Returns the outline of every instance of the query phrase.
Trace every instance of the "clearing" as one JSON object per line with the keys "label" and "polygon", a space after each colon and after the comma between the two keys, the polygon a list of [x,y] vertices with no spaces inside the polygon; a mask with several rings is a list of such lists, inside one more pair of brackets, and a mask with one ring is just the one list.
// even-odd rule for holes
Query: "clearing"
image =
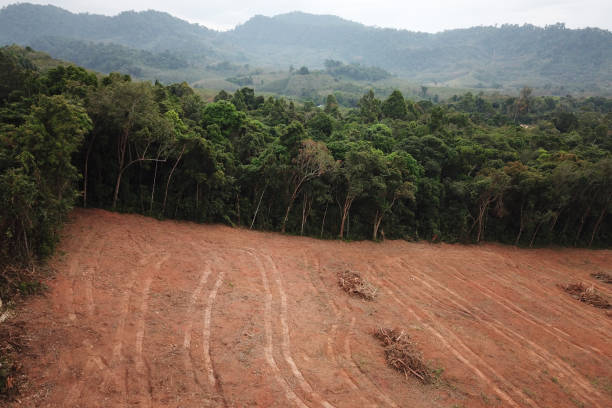
{"label": "clearing", "polygon": [[[612,407],[612,317],[609,310],[598,309],[572,298],[557,285],[583,282],[612,300],[612,286],[589,275],[612,272],[612,250],[552,249],[525,250],[499,245],[470,246],[389,241],[383,243],[326,241],[210,225],[164,221],[97,210],[75,210],[52,264],[58,271],[47,283],[50,290],[45,296],[30,298],[12,324],[24,322],[28,340],[22,361],[29,381],[15,407],[373,407]],[[382,345],[371,333],[379,327],[401,327],[418,348],[437,379],[428,385],[388,367]],[[338,285],[338,273],[354,271],[378,289],[373,302],[349,295]]]}

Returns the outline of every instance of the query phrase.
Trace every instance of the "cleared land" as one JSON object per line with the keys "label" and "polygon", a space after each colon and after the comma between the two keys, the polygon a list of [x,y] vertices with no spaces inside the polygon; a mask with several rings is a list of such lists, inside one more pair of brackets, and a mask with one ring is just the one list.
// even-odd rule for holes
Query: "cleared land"
{"label": "cleared land", "polygon": [[[573,298],[557,285],[584,282],[612,300],[612,287],[589,274],[612,272],[612,252],[567,249],[525,250],[497,245],[470,246],[401,242],[333,242],[212,226],[163,221],[96,210],[77,210],[67,228],[54,263],[57,270],[46,296],[31,299],[15,319],[25,322],[28,341],[23,364],[30,381],[16,406],[57,407],[244,407],[378,407],[612,407],[612,319],[608,310],[597,309]],[[371,332],[380,327],[401,327],[417,346],[437,379],[426,386],[415,377],[407,377],[386,365],[384,349]],[[373,302],[349,295],[338,285],[338,272],[354,271],[378,289]]]}

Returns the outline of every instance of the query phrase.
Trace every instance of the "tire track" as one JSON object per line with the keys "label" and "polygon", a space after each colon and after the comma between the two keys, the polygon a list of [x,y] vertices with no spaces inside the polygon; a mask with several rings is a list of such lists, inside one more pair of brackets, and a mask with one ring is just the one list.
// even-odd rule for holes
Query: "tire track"
{"label": "tire track", "polygon": [[[378,406],[365,395],[362,388],[367,389],[368,394],[379,394],[380,392],[372,382],[369,387],[359,386],[351,373],[349,373],[342,362],[340,362],[338,356],[341,354],[336,351],[334,344],[337,335],[339,323],[343,320],[343,316],[338,307],[331,298],[328,292],[324,289],[325,285],[322,279],[321,274],[320,261],[313,256],[316,270],[318,271],[318,277],[313,277],[314,274],[310,266],[308,253],[304,250],[303,257],[303,261],[307,271],[311,285],[313,286],[319,295],[323,297],[329,308],[334,315],[334,319],[327,337],[326,352],[328,359],[334,363],[344,381],[353,391],[358,392],[361,400],[370,406],[374,407]],[[377,399],[384,400],[379,395]],[[321,284],[315,284],[316,280]],[[344,341],[341,337],[338,341]],[[348,360],[352,365],[352,360]]]}
{"label": "tire track", "polygon": [[[398,264],[406,270],[410,270],[414,273],[418,273],[421,277],[420,278],[413,274],[414,278],[431,290],[432,295],[424,291],[421,293],[434,302],[438,299],[432,294],[437,292],[429,281],[451,296],[446,297],[449,301],[462,310],[469,314],[484,326],[489,327],[499,335],[519,348],[523,348],[535,359],[541,361],[551,369],[555,371],[560,378],[565,378],[573,392],[596,407],[600,406],[597,401],[591,400],[591,395],[596,395],[602,400],[603,396],[583,378],[581,374],[576,371],[568,364],[539,345],[517,332],[511,329],[495,318],[494,316],[475,306],[471,308],[478,313],[468,312],[470,302],[454,291],[443,285],[432,278],[427,278],[425,274],[418,272],[416,268],[413,268],[408,265],[400,258]],[[578,384],[582,391],[576,389],[573,384]],[[528,344],[531,348],[523,347],[523,343]],[[486,315],[487,319],[483,319],[480,315]]]}
{"label": "tire track", "polygon": [[[543,287],[538,281],[529,280],[523,276],[522,269],[514,261],[512,265],[516,273],[511,276],[506,272],[502,271],[492,275],[487,274],[487,277],[496,281],[503,285],[510,287],[519,284],[523,290],[527,291],[535,295],[537,291],[542,299],[547,299],[541,307],[546,307],[555,312],[565,316],[571,319],[575,318],[575,310],[568,305],[572,304],[563,300],[563,297],[557,296],[551,296],[551,287]],[[589,322],[589,326],[582,326],[586,328],[594,329],[605,337],[609,336],[607,333],[598,329],[598,325],[605,325],[609,322],[602,322],[599,315],[594,310],[586,309],[586,315],[583,315],[583,321]],[[552,266],[550,262],[543,261],[549,266],[535,268],[530,262],[525,263],[532,269],[545,269],[555,274],[557,278],[552,278],[553,281],[562,282],[567,280],[567,276],[560,273],[555,269],[557,265]],[[508,259],[502,255],[494,252],[483,250],[487,255],[491,255],[501,260],[508,266]],[[569,334],[547,323],[544,324],[561,333],[567,337],[571,337]],[[525,280],[532,284],[533,288],[525,284]],[[557,306],[550,308],[553,304]]]}
{"label": "tire track", "polygon": [[[132,269],[129,275],[127,289],[124,293],[120,306],[120,314],[116,331],[113,340],[112,353],[109,361],[104,363],[104,372],[102,373],[101,388],[105,390],[110,377],[118,377],[113,371],[113,366],[121,355],[122,343],[122,338],[126,319],[129,312],[129,307],[131,295],[138,271],[138,267],[145,266],[150,255],[145,255],[142,251],[140,244],[136,242],[134,246],[139,254],[138,266]],[[64,406],[74,406],[76,401],[81,395],[85,386],[85,381],[92,369],[93,365],[96,361],[105,361],[102,355],[89,358],[84,368],[84,373],[71,387],[67,393],[63,403]],[[123,380],[118,382],[124,383]],[[134,239],[128,234],[132,240]]]}
{"label": "tire track", "polygon": [[218,275],[215,284],[208,297],[206,308],[204,314],[204,325],[202,334],[203,338],[203,352],[208,379],[209,384],[220,392],[221,396],[220,384],[217,380],[214,370],[212,360],[210,349],[211,327],[211,318],[214,302],[225,275],[225,271],[221,271]]}
{"label": "tire track", "polygon": [[84,239],[79,241],[79,246],[78,251],[71,259],[69,263],[68,274],[71,281],[68,290],[68,316],[70,321],[77,321],[77,304],[75,300],[75,293],[80,292],[76,289],[79,285],[80,278],[81,274],[79,272],[81,262],[79,261],[82,254],[89,245],[94,235],[95,235],[93,231],[89,230]]}
{"label": "tire track", "polygon": [[187,323],[187,328],[186,326],[183,339],[184,357],[184,365],[187,372],[191,373],[194,381],[198,386],[202,388],[202,385],[194,368],[192,352],[191,347],[191,343],[193,327],[195,311],[194,311],[196,303],[200,297],[202,291],[212,271],[211,264],[206,263],[194,292],[192,293],[187,311],[187,314],[190,318]]}
{"label": "tire track", "polygon": [[[350,325],[345,335],[338,337],[337,341],[342,345],[339,353],[331,340],[336,337],[338,327],[338,323],[333,325],[331,337],[328,337],[328,355],[331,353],[337,364],[348,379],[349,383],[353,389],[362,391],[366,390],[367,394],[372,396],[377,402],[374,406],[386,405],[395,408],[399,406],[384,392],[364,373],[359,368],[352,357],[350,345],[350,337],[353,332],[355,322],[355,318],[352,316]],[[329,293],[325,289],[326,285],[322,278],[322,271],[320,259],[313,256],[318,274],[318,279],[321,284],[321,291],[336,316],[336,322],[344,321],[344,315]],[[349,365],[350,371],[345,368],[343,363],[340,362],[338,356],[342,357],[344,363]],[[366,398],[362,392],[362,398]]]}
{"label": "tire track", "polygon": [[291,354],[289,329],[287,319],[288,312],[287,301],[287,296],[282,283],[282,278],[277,266],[272,257],[266,254],[264,257],[270,263],[274,276],[274,280],[278,288],[281,300],[280,320],[282,331],[282,338],[281,347],[283,354],[285,360],[290,367],[293,374],[303,391],[319,404],[327,408],[332,408],[333,406],[312,389],[311,385],[307,382],[298,368]]}
{"label": "tire track", "polygon": [[[538,404],[532,401],[530,397],[525,395],[501,376],[496,370],[483,360],[472,350],[461,341],[452,331],[444,328],[444,334],[425,321],[424,317],[420,316],[415,310],[406,303],[397,297],[392,288],[399,294],[402,292],[391,282],[384,278],[381,280],[387,284],[384,284],[376,278],[373,273],[369,273],[371,279],[380,287],[385,288],[387,292],[396,303],[406,309],[424,327],[434,334],[441,342],[454,356],[471,370],[509,406],[518,408],[521,405],[507,393],[500,388],[486,375],[470,361],[476,361],[488,371],[492,373],[498,382],[505,384],[515,395],[528,402],[531,407],[538,407]],[[465,352],[468,357],[464,356],[457,348],[450,344],[447,338],[451,339],[453,344],[457,344]],[[436,321],[434,317],[428,312],[421,312],[429,317],[432,321]],[[437,322],[440,327],[444,326]]]}
{"label": "tire track", "polygon": [[[537,281],[536,290],[532,290],[524,284],[521,285],[522,289],[529,292],[533,295],[547,300],[542,307],[546,309],[549,304],[557,307],[548,308],[559,315],[571,320],[575,320],[576,303],[554,284],[550,287],[542,287]],[[593,308],[583,304],[581,320],[575,323],[583,328],[582,329],[595,331],[605,339],[609,337],[609,331],[612,330],[612,323],[605,319],[601,319],[601,315]],[[572,338],[572,335],[548,323],[542,322],[548,327],[558,332],[568,338]],[[587,345],[597,354],[604,355],[602,351]],[[561,281],[567,281],[567,277],[554,280]],[[505,282],[506,286],[511,286],[512,284],[509,280]],[[603,329],[599,326],[607,326],[609,329]],[[554,271],[552,268],[547,268],[547,270]],[[481,266],[480,269],[486,272]]]}
{"label": "tire track", "polygon": [[153,275],[160,271],[162,265],[169,259],[169,255],[164,255],[161,259],[154,264],[153,272],[148,274],[145,280],[142,296],[139,309],[139,317],[136,325],[137,329],[136,336],[135,349],[136,353],[135,358],[135,366],[138,377],[141,404],[147,407],[151,407],[152,397],[152,391],[150,374],[146,369],[145,361],[143,357],[143,343],[145,332],[145,319],[148,309],[148,301],[151,283],[152,283]]}
{"label": "tire track", "polygon": [[266,361],[272,370],[276,380],[283,389],[286,398],[301,408],[309,408],[302,399],[298,397],[295,393],[289,386],[285,379],[282,377],[281,372],[274,358],[273,353],[272,313],[272,305],[273,297],[266,272],[261,260],[257,256],[254,250],[247,250],[253,257],[259,268],[265,292],[265,314],[264,323],[266,343],[264,348],[264,352]]}
{"label": "tire track", "polygon": [[[560,329],[554,327],[548,323],[528,312],[521,307],[508,301],[491,290],[484,286],[479,284],[462,273],[455,267],[449,264],[447,266],[455,272],[455,276],[463,283],[477,288],[480,292],[491,300],[520,318],[540,328],[550,335],[556,338],[560,341],[570,345],[588,354],[595,353],[605,358],[609,357],[599,349],[588,345],[588,349],[577,343],[571,340],[571,336]],[[563,338],[554,332],[556,332],[564,334]],[[436,261],[432,260],[433,264]],[[552,329],[547,328],[552,327]]]}
{"label": "tire track", "polygon": [[123,340],[127,320],[130,313],[130,306],[136,283],[140,270],[144,268],[150,263],[151,258],[155,257],[155,252],[146,252],[140,240],[136,240],[128,231],[128,236],[133,243],[139,255],[139,259],[136,266],[130,271],[127,286],[121,299],[119,310],[119,316],[114,336],[111,356],[108,364],[109,370],[106,371],[101,382],[103,389],[107,387],[111,378],[115,379],[117,383],[122,385],[123,391],[123,398],[127,403],[128,388],[127,381],[128,377],[127,373],[127,369],[120,373],[116,373],[115,366],[125,358],[123,345],[124,339]]}

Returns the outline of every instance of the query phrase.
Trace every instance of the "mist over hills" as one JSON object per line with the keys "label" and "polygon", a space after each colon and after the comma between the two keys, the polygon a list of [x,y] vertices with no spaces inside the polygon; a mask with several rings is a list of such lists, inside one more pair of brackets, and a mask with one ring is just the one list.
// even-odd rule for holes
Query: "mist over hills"
{"label": "mist over hills", "polygon": [[150,79],[162,72],[173,72],[172,78],[183,78],[192,82],[205,75],[206,67],[224,62],[270,69],[286,69],[291,65],[296,67],[322,68],[326,59],[379,67],[413,82],[466,87],[492,88],[529,86],[548,88],[564,86],[599,91],[612,90],[612,32],[596,28],[568,29],[562,24],[544,27],[509,25],[450,30],[434,34],[370,27],[333,16],[294,12],[273,17],[257,16],[227,32],[214,31],[158,11],[124,12],[112,17],[89,14],[74,14],[57,7],[16,3],[0,10],[0,44],[28,45],[50,53],[53,57],[66,59],[103,72],[122,70],[136,76]]}

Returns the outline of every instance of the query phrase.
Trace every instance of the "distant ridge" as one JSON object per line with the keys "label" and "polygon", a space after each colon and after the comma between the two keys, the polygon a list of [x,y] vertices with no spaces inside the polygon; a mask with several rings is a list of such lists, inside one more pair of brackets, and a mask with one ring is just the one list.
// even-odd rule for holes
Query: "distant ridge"
{"label": "distant ridge", "polygon": [[[127,11],[111,17],[92,14],[74,14],[54,6],[42,6],[25,3],[7,6],[0,11],[0,44],[32,45],[58,58],[75,56],[67,47],[86,47],[78,42],[113,44],[157,54],[173,55],[196,69],[221,61],[287,69],[288,65],[321,68],[326,58],[379,67],[416,82],[449,84],[454,86],[519,87],[523,85],[558,86],[572,85],[596,89],[612,89],[612,32],[596,28],[568,29],[562,24],[544,27],[509,25],[450,30],[434,34],[368,26],[330,15],[317,15],[295,12],[269,17],[258,15],[229,31],[220,32],[176,18],[167,13],[152,10],[141,12]],[[118,48],[123,55],[130,52]],[[141,55],[143,62],[151,58]]]}

